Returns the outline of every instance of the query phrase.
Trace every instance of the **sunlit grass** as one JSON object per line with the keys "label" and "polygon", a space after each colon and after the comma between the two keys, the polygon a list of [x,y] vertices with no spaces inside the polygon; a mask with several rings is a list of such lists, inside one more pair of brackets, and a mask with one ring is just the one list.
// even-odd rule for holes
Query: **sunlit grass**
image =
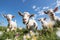
{"label": "sunlit grass", "polygon": [[[49,31],[41,30],[35,30],[35,32],[30,32],[26,29],[22,28],[17,28],[17,30],[15,31],[11,31],[7,32],[6,29],[7,31],[7,27],[4,27],[0,26],[0,33],[1,37],[0,35],[0,40],[25,40],[25,39],[28,40],[60,40],[59,36],[58,38],[56,34],[57,28],[54,28],[53,32],[52,33],[49,29]],[[26,38],[24,39],[24,34]],[[28,35],[26,34],[30,34],[30,36]]]}

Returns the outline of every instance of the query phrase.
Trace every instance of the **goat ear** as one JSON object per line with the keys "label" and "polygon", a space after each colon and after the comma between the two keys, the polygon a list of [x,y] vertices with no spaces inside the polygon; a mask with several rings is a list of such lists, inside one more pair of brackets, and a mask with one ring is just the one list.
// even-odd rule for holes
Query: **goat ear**
{"label": "goat ear", "polygon": [[6,19],[7,17],[8,16],[3,14],[3,15]]}
{"label": "goat ear", "polygon": [[43,19],[46,20],[46,18]]}
{"label": "goat ear", "polygon": [[12,16],[13,19],[15,16]]}
{"label": "goat ear", "polygon": [[33,14],[31,15],[29,16],[32,17],[35,15]]}
{"label": "goat ear", "polygon": [[56,12],[58,9],[58,7],[57,7],[52,11]]}
{"label": "goat ear", "polygon": [[17,13],[21,16],[22,16],[24,15],[20,12]]}
{"label": "goat ear", "polygon": [[46,13],[48,12],[44,11],[45,14],[48,14]]}

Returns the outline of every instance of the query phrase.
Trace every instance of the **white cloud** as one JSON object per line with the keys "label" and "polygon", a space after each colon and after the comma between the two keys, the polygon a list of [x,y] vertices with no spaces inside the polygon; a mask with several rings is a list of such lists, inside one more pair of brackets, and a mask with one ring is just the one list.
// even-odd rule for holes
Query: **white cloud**
{"label": "white cloud", "polygon": [[34,5],[31,7],[35,10],[33,11],[39,11],[40,9],[40,7],[38,7],[35,5]]}
{"label": "white cloud", "polygon": [[50,7],[43,7],[43,9],[48,9]]}
{"label": "white cloud", "polygon": [[37,11],[41,10],[40,9],[40,7],[38,7],[34,10]]}
{"label": "white cloud", "polygon": [[39,15],[44,15],[44,14],[43,10],[39,11],[38,10]]}
{"label": "white cloud", "polygon": [[60,0],[57,0],[57,6],[60,6]]}
{"label": "white cloud", "polygon": [[32,5],[34,6],[31,8],[35,9],[36,7],[36,5]]}

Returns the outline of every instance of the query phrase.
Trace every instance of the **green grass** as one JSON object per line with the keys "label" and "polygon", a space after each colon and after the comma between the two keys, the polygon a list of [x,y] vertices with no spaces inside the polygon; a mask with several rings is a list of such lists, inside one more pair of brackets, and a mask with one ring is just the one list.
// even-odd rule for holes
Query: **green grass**
{"label": "green grass", "polygon": [[[23,28],[22,30],[21,30],[17,28],[17,29],[16,33],[15,31],[10,31],[8,32],[6,31],[7,27],[4,27],[0,26],[0,31],[4,32],[3,33],[3,34],[4,35],[0,36],[0,40],[10,39],[15,40],[17,39],[18,40],[23,40],[23,37],[25,33],[26,35],[29,31]],[[55,27],[53,32],[47,31],[46,32],[42,30],[35,30],[35,33],[38,32],[38,35],[33,35],[35,36],[37,40],[60,40],[56,35],[56,31],[57,29]],[[15,39],[15,36],[18,32],[19,36]],[[32,35],[30,39],[26,39],[28,40],[31,40],[33,36]]]}

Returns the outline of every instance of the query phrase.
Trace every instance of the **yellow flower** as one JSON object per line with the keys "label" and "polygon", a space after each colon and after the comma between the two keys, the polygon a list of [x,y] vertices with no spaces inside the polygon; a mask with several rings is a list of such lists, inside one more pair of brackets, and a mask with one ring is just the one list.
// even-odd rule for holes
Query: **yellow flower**
{"label": "yellow flower", "polygon": [[36,34],[32,31],[30,31],[31,36],[34,36]]}
{"label": "yellow flower", "polygon": [[28,35],[27,33],[26,38],[28,38],[29,40],[30,37],[29,33]]}
{"label": "yellow flower", "polygon": [[37,38],[38,37],[34,36],[33,35],[32,40],[37,40]]}

